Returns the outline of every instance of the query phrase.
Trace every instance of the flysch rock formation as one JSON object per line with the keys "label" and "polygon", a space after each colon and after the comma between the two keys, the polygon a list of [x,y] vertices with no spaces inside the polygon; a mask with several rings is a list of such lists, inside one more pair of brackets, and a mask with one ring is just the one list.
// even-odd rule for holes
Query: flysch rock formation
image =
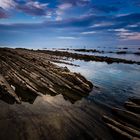
{"label": "flysch rock formation", "polygon": [[140,98],[138,97],[133,97],[128,100],[130,101],[126,101],[124,105],[124,107],[127,109],[114,108],[113,106],[112,111],[112,112],[113,117],[104,115],[103,118],[103,119],[105,123],[109,128],[113,134],[114,134],[117,139],[126,140],[140,140]]}
{"label": "flysch rock formation", "polygon": [[64,98],[72,102],[73,103],[78,100],[85,96],[87,96],[92,89],[93,87],[92,83],[85,79],[81,74],[75,73],[70,72],[68,68],[66,67],[61,67],[51,62],[57,61],[54,59],[60,60],[57,58],[55,58],[48,54],[40,53],[39,53],[35,51],[23,49],[18,49],[0,48],[0,98],[8,102],[15,102],[20,103],[23,101],[30,102],[28,103],[33,103],[36,97],[42,95],[49,94],[53,96],[60,94],[62,94]]}

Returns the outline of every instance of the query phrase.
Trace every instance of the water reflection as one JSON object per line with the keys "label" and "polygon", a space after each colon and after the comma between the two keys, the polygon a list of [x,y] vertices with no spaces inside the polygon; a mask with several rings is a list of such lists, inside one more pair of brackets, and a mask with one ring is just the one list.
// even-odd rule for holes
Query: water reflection
{"label": "water reflection", "polygon": [[79,72],[94,83],[96,86],[100,87],[100,93],[103,93],[101,94],[95,94],[93,91],[91,94],[88,98],[92,99],[95,98],[108,104],[114,105],[118,105],[124,102],[128,97],[133,96],[140,96],[140,67],[139,65],[123,64],[113,64],[109,65],[105,63],[99,62],[86,62],[77,60],[72,62],[75,64],[81,65],[79,66],[81,67],[66,66],[72,71],[74,71]]}
{"label": "water reflection", "polygon": [[51,95],[47,95],[42,97],[38,97],[35,101],[33,105],[26,103],[20,104],[22,105],[15,104],[11,106],[0,101],[1,110],[0,119],[0,139],[4,139],[8,140],[12,139],[17,140],[15,139],[30,140],[47,140],[45,139],[54,140],[87,140],[100,139],[104,136],[104,139],[112,140],[113,139],[108,130],[101,120],[101,116],[100,118],[101,113],[104,113],[103,109],[101,109],[95,104],[91,103],[84,99],[81,100],[76,102],[75,104],[71,104],[70,102],[65,100],[62,95],[58,95],[54,97],[50,96]]}
{"label": "water reflection", "polygon": [[[30,104],[34,104],[35,101],[37,97],[39,97],[39,95],[37,95],[37,94],[26,89],[26,90],[20,87],[15,85],[15,92],[16,94],[22,102],[26,102]],[[63,96],[63,99],[66,101],[71,102],[69,103],[73,104],[79,100],[80,100],[84,97],[86,97],[90,94],[87,93],[83,94],[85,93],[78,94],[80,93],[74,93],[74,92],[67,89],[63,89],[61,92],[61,96]],[[15,104],[16,102],[14,98],[8,94],[2,94],[0,97],[1,100],[9,104]],[[42,99],[47,99],[49,95],[49,99],[51,97],[53,98],[51,99],[56,98],[57,94],[55,96],[53,93],[53,95],[49,93],[46,92],[46,95],[40,95],[40,97],[44,98]]]}

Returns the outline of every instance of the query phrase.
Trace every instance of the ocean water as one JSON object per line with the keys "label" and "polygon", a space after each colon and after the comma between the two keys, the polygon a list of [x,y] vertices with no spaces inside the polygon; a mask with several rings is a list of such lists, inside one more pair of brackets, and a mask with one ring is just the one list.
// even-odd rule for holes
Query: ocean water
{"label": "ocean water", "polygon": [[[140,62],[140,55],[130,54],[128,54],[132,52],[130,52],[127,54],[123,54],[109,53],[100,53],[94,52],[96,53],[88,52],[83,52],[73,51],[69,51],[69,52],[81,54],[91,55],[100,56],[105,56],[113,58],[119,58],[129,60]],[[140,51],[136,51],[139,52],[140,52]]]}
{"label": "ocean water", "polygon": [[[79,67],[72,66],[68,65],[60,64],[57,65],[63,66],[67,66],[71,71],[80,73],[83,75],[95,85],[99,88],[97,93],[93,90],[90,94],[87,99],[92,101],[93,100],[98,100],[107,104],[111,105],[122,106],[123,103],[130,97],[136,96],[140,97],[140,65],[134,64],[128,64],[118,63],[108,64],[104,62],[97,62],[91,61],[87,62],[79,60],[68,60],[72,63],[76,65],[79,65]],[[71,50],[67,50],[73,53],[85,54],[90,55],[102,56],[106,56],[114,58],[119,58],[140,62],[140,55],[130,54],[123,54],[107,53],[103,53],[81,52]],[[94,49],[107,52],[110,51],[116,52],[117,51],[125,51],[129,53],[140,52],[139,47],[140,46],[120,46],[116,47],[101,47],[85,48],[88,49]]]}
{"label": "ocean water", "polygon": [[[67,66],[70,70],[74,72],[78,72],[85,76],[88,80],[93,81],[91,82],[99,88],[97,93],[93,90],[90,94],[87,99],[90,99],[92,102],[92,99],[97,99],[107,104],[114,105],[120,105],[124,103],[129,97],[138,96],[140,97],[140,67],[139,65],[125,64],[118,64],[114,63],[112,64],[108,64],[104,62],[92,62],[94,61],[86,62],[78,60],[74,60],[73,63],[80,66],[81,67],[68,66],[67,64]],[[59,65],[63,66],[65,65],[61,64]]]}
{"label": "ocean water", "polygon": [[[117,46],[119,47],[94,47],[90,48],[86,47],[88,48],[81,47],[81,48],[79,47],[79,49],[88,49],[86,50],[90,49],[94,49],[100,51],[104,51],[104,53],[92,52],[83,52],[71,50],[65,50],[61,49],[63,50],[60,49],[60,51],[66,51],[74,53],[83,54],[92,55],[101,56],[105,56],[113,58],[119,58],[129,60],[135,61],[139,62],[140,60],[140,55],[133,54],[136,53],[140,53],[140,49],[139,49],[140,47],[138,46],[130,46],[126,47],[122,46]],[[122,52],[120,51],[124,51],[127,53],[125,54],[119,54],[115,53],[116,52]],[[74,47],[72,48],[69,49],[78,49],[78,48]],[[114,52],[114,53],[109,53],[110,51]],[[59,48],[54,49],[56,50]]]}

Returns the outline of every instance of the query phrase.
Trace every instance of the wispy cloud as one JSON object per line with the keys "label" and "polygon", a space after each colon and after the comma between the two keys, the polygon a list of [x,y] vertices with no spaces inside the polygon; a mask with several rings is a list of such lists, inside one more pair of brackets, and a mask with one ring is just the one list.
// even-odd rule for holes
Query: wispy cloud
{"label": "wispy cloud", "polygon": [[42,15],[46,16],[47,14],[47,9],[48,3],[43,3],[43,4],[39,2],[36,2],[30,1],[24,4],[17,4],[16,8],[19,10],[24,12],[28,14],[39,16],[44,16]]}
{"label": "wispy cloud", "polygon": [[95,34],[97,32],[93,31],[90,31],[86,32],[82,32],[79,34],[86,35],[91,34]]}
{"label": "wispy cloud", "polygon": [[70,3],[65,3],[58,5],[58,7],[56,11],[56,21],[59,21],[63,19],[63,15],[65,14],[65,10],[66,11],[72,7],[72,4]]}
{"label": "wispy cloud", "polygon": [[6,10],[11,8],[15,7],[16,3],[12,0],[0,0],[0,7]]}
{"label": "wispy cloud", "polygon": [[118,36],[121,38],[119,39],[126,40],[140,40],[140,33],[138,32],[133,32],[129,30],[122,28],[121,29],[117,29],[113,30],[116,31]]}
{"label": "wispy cloud", "polygon": [[134,32],[133,34],[126,37],[127,40],[138,40],[139,42],[140,38],[140,33],[138,32]]}
{"label": "wispy cloud", "polygon": [[128,30],[124,28],[117,28],[119,29],[114,29],[114,31],[119,32],[128,32]]}
{"label": "wispy cloud", "polygon": [[71,5],[75,6],[84,6],[90,3],[91,0],[60,0],[61,2],[73,4]]}
{"label": "wispy cloud", "polygon": [[78,39],[76,37],[68,36],[59,36],[56,38],[66,40],[71,40]]}
{"label": "wispy cloud", "polygon": [[126,40],[140,40],[140,33],[138,32],[121,32],[117,35],[119,35],[121,39]]}
{"label": "wispy cloud", "polygon": [[102,27],[114,25],[114,23],[112,22],[101,22],[103,23],[98,23],[91,26],[89,26],[94,28],[95,27]]}
{"label": "wispy cloud", "polygon": [[72,7],[72,4],[70,3],[64,3],[62,4],[61,4],[57,7],[61,10],[65,10],[68,9]]}

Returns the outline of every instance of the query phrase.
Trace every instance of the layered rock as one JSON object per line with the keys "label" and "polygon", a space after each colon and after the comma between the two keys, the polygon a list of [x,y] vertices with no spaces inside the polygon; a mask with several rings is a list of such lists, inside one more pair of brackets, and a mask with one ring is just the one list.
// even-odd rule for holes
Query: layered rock
{"label": "layered rock", "polygon": [[104,121],[114,135],[116,139],[120,139],[125,140],[123,139],[130,140],[140,140],[140,98],[136,97],[138,98],[130,98],[129,101],[125,102],[124,106],[128,110],[116,108],[112,108],[112,117],[104,115],[103,118]]}
{"label": "layered rock", "polygon": [[0,93],[2,97],[6,95],[11,96],[15,101],[19,103],[23,100],[28,102],[33,103],[33,102],[32,98],[36,98],[36,96],[46,94],[54,95],[61,94],[67,99],[68,99],[72,102],[74,102],[84,96],[87,96],[90,91],[91,91],[93,86],[92,83],[85,79],[82,75],[75,73],[70,72],[66,67],[60,67],[53,63],[52,62],[55,58],[50,55],[29,50],[21,49],[15,49],[1,48],[0,51]]}

